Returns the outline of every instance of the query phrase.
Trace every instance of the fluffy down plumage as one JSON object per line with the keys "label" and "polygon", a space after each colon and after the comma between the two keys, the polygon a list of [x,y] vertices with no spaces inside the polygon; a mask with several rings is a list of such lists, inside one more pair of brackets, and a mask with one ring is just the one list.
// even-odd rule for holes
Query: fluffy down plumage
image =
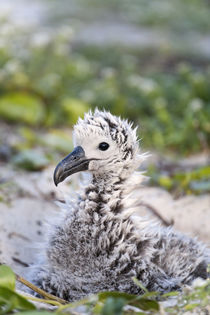
{"label": "fluffy down plumage", "polygon": [[[61,216],[55,219],[55,224],[51,226],[47,241],[32,275],[32,282],[49,292],[70,301],[79,299],[89,294],[107,290],[110,291],[114,290],[138,294],[141,293],[141,289],[131,280],[133,276],[140,280],[147,289],[152,291],[167,292],[181,288],[185,284],[190,284],[196,277],[207,278],[207,265],[210,261],[210,252],[204,245],[169,228],[163,228],[135,214],[138,209],[139,201],[135,194],[142,184],[143,175],[135,171],[145,156],[140,154],[136,131],[128,122],[108,113],[96,110],[85,115],[84,120],[80,119],[74,129],[74,143],[76,148],[73,154],[64,159],[56,168],[55,177],[56,184],[71,174],[80,170],[88,170],[91,174],[91,178],[88,184],[81,189],[79,196],[75,202],[67,201]],[[101,143],[108,143],[108,149],[104,144],[100,146]]]}

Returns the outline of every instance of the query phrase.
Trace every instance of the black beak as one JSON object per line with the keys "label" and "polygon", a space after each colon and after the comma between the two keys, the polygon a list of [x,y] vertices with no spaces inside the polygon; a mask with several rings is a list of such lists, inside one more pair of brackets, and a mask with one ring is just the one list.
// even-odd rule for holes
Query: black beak
{"label": "black beak", "polygon": [[71,175],[77,172],[82,171],[88,170],[89,160],[86,158],[85,153],[82,147],[78,146],[56,166],[54,173],[54,182],[56,186],[66,178]]}

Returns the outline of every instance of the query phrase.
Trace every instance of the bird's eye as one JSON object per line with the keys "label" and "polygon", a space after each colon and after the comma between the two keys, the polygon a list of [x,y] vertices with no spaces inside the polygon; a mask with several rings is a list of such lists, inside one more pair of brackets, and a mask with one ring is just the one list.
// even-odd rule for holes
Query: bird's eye
{"label": "bird's eye", "polygon": [[103,151],[107,150],[109,148],[109,144],[105,142],[103,142],[99,144],[99,149]]}

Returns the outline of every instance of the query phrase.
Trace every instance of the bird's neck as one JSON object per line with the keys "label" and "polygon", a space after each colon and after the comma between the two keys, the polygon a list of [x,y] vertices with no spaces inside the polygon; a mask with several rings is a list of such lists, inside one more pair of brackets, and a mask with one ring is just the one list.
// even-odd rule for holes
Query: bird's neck
{"label": "bird's neck", "polygon": [[[112,176],[93,176],[89,184],[85,187],[84,192],[81,196],[82,204],[80,205],[80,209],[83,204],[83,209],[88,212],[97,212],[101,214],[106,213],[118,214],[123,212],[126,205],[129,200],[130,199],[130,207],[132,207],[135,201],[135,198],[129,197],[131,191],[141,184],[142,180],[142,175],[131,174],[127,176],[112,174]],[[128,211],[128,205],[127,208]]]}

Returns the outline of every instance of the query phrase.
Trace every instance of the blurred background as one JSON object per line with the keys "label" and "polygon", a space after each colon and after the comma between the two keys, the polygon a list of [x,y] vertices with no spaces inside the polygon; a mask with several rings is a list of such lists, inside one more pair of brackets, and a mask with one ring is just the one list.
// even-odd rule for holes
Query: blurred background
{"label": "blurred background", "polygon": [[36,171],[43,169],[71,151],[71,127],[83,113],[96,107],[109,110],[114,114],[130,119],[139,127],[139,135],[142,140],[142,151],[150,151],[153,155],[152,162],[146,166],[151,177],[150,184],[160,185],[178,197],[184,194],[209,192],[210,188],[209,148],[210,136],[210,0],[153,0],[61,0],[34,0],[29,2],[25,0],[0,0],[0,160],[21,169]]}

